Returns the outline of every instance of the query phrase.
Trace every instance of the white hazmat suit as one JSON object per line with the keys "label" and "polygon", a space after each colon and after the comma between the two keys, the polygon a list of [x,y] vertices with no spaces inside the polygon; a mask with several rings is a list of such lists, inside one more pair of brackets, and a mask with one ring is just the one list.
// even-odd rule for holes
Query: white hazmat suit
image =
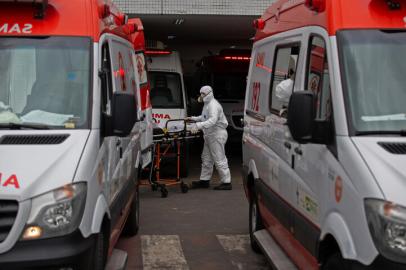
{"label": "white hazmat suit", "polygon": [[190,119],[197,122],[195,128],[203,131],[204,137],[204,148],[201,156],[202,160],[202,166],[200,178],[200,181],[210,181],[213,173],[213,166],[214,164],[219,174],[220,178],[222,184],[231,184],[231,177],[227,159],[225,155],[225,145],[228,137],[227,130],[228,123],[223,111],[222,105],[214,98],[212,87],[208,86],[204,86],[199,90],[204,103],[204,107],[200,116],[192,117]]}
{"label": "white hazmat suit", "polygon": [[281,101],[284,106],[287,106],[289,102],[290,97],[292,93],[294,81],[290,78],[287,79],[282,81],[276,86],[276,92],[275,94],[277,98]]}

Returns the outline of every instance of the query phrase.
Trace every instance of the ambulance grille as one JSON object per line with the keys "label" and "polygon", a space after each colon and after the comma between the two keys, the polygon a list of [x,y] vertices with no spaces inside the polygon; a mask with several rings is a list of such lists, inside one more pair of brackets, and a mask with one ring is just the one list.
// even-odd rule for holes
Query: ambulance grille
{"label": "ambulance grille", "polygon": [[382,147],[389,152],[393,154],[406,154],[406,143],[396,143],[382,142],[377,143]]}
{"label": "ambulance grille", "polygon": [[53,135],[9,135],[3,136],[0,140],[0,144],[7,145],[42,145],[55,144],[59,144],[65,141],[69,136],[68,134],[57,134]]}
{"label": "ambulance grille", "polygon": [[7,237],[11,229],[14,224],[17,214],[18,210],[18,203],[15,201],[4,200],[0,200],[0,243],[2,243]]}

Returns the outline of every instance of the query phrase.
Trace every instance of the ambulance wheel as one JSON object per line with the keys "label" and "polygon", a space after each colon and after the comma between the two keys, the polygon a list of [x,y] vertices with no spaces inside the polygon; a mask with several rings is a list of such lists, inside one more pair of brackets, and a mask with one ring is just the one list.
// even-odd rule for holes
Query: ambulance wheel
{"label": "ambulance wheel", "polygon": [[132,200],[130,212],[128,217],[123,231],[125,236],[134,236],[138,233],[139,227],[139,208],[140,204],[139,193],[139,188],[137,185],[136,190],[136,191]]}
{"label": "ambulance wheel", "polygon": [[345,260],[342,256],[340,252],[336,252],[328,257],[325,262],[322,266],[321,270],[350,270],[355,268],[351,267],[350,262]]}
{"label": "ambulance wheel", "polygon": [[187,193],[189,189],[188,185],[184,183],[181,183],[181,192],[183,193]]}
{"label": "ambulance wheel", "polygon": [[185,178],[188,176],[189,168],[189,144],[188,142],[184,142],[181,146],[180,166],[180,177]]}
{"label": "ambulance wheel", "polygon": [[161,189],[161,196],[162,198],[166,198],[168,195],[168,190],[164,187],[162,188]]}
{"label": "ambulance wheel", "polygon": [[98,270],[104,270],[107,261],[108,241],[103,230],[96,235],[96,239],[94,249],[94,255],[92,260],[93,264],[91,268],[91,269]]}
{"label": "ambulance wheel", "polygon": [[250,242],[252,250],[257,253],[262,253],[262,251],[259,245],[254,238],[254,233],[257,231],[264,229],[264,228],[261,217],[259,212],[257,200],[255,192],[254,192],[250,201],[249,210],[249,228]]}

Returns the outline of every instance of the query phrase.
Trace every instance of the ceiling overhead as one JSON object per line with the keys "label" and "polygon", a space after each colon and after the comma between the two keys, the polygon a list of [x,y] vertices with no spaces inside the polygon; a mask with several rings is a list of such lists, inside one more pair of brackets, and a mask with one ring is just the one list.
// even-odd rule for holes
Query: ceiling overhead
{"label": "ceiling overhead", "polygon": [[139,17],[143,20],[146,38],[154,40],[160,40],[169,45],[174,44],[185,43],[190,44],[203,43],[208,44],[212,43],[235,44],[251,44],[250,40],[253,36],[255,32],[251,22],[258,17],[254,16],[207,15],[134,15],[131,17]]}

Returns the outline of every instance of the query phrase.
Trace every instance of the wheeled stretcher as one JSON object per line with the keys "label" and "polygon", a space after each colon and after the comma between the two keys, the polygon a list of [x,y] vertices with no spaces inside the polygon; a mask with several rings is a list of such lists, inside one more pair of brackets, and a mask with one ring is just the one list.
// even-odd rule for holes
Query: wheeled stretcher
{"label": "wheeled stretcher", "polygon": [[[183,119],[174,119],[166,121],[165,128],[155,128],[153,138],[154,143],[153,150],[153,157],[147,181],[143,180],[142,185],[150,185],[153,191],[155,191],[159,189],[163,198],[168,196],[168,191],[167,187],[170,186],[179,185],[182,193],[187,193],[189,189],[189,185],[182,181],[180,168],[181,162],[181,144],[189,140],[195,139],[201,135],[200,133],[193,134],[190,132],[188,127],[191,123],[186,121]],[[175,171],[169,172],[165,171],[165,175],[171,173],[175,173],[175,177],[162,177],[163,173],[161,171],[161,163],[170,158],[175,158],[176,166],[172,167]]]}

